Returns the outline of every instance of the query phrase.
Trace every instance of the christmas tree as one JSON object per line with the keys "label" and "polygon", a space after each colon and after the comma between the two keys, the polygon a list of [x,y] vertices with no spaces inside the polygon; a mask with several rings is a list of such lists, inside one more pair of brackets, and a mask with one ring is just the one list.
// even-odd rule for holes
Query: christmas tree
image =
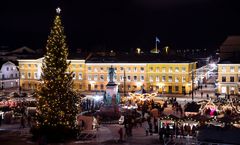
{"label": "christmas tree", "polygon": [[45,134],[47,133],[52,134],[57,133],[55,134],[67,133],[66,130],[73,130],[75,125],[77,110],[77,105],[76,107],[77,101],[76,94],[73,89],[72,72],[68,72],[68,68],[71,62],[67,62],[68,53],[68,49],[66,43],[66,37],[64,34],[64,29],[61,22],[60,9],[57,9],[57,14],[55,18],[54,23],[47,41],[46,49],[46,53],[44,57],[42,68],[42,77],[41,83],[39,86],[38,93],[37,118],[37,125],[40,130],[45,130]]}

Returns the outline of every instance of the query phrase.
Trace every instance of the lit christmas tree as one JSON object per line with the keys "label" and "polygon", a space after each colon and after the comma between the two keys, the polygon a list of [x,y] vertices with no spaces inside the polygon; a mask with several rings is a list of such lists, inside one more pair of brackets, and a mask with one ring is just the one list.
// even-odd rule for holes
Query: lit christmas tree
{"label": "lit christmas tree", "polygon": [[77,99],[76,94],[73,89],[72,72],[68,72],[68,68],[71,62],[67,62],[68,53],[68,49],[66,43],[66,37],[64,34],[64,29],[61,22],[60,12],[60,8],[57,9],[57,14],[55,18],[54,23],[47,41],[46,49],[46,53],[43,61],[42,72],[42,82],[39,87],[38,93],[37,118],[37,125],[40,130],[44,130],[45,132],[54,133],[64,135],[62,134],[67,133],[66,130],[72,130],[74,129],[77,111]]}

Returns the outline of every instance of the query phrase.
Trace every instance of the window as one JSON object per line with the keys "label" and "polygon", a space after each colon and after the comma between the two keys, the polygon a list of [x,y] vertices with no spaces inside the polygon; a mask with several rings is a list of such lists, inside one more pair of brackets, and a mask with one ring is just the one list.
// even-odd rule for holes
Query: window
{"label": "window", "polygon": [[240,77],[238,77],[238,82],[240,82]]}
{"label": "window", "polygon": [[88,67],[88,72],[92,71],[91,70],[91,67]]}
{"label": "window", "polygon": [[19,77],[18,76],[17,72],[16,74],[15,72],[15,78]]}
{"label": "window", "polygon": [[82,73],[79,73],[78,78],[80,80],[84,79],[83,78]]}
{"label": "window", "polygon": [[133,80],[134,78],[134,81],[137,81],[137,76],[134,76]]}
{"label": "window", "polygon": [[28,76],[29,80],[31,77],[31,73],[29,71]]}
{"label": "window", "polygon": [[137,67],[134,67],[134,72],[137,72]]}
{"label": "window", "polygon": [[169,72],[172,72],[172,67],[169,67]]}
{"label": "window", "polygon": [[21,78],[24,79],[25,78],[25,74],[23,73],[21,73]]}
{"label": "window", "polygon": [[159,82],[159,76],[156,76],[156,82]]}
{"label": "window", "polygon": [[150,82],[153,82],[153,76],[150,76]]}
{"label": "window", "polygon": [[104,75],[100,75],[100,81],[104,81]]}
{"label": "window", "polygon": [[98,70],[95,66],[94,71],[94,72],[98,72]]}
{"label": "window", "polygon": [[156,72],[159,72],[159,67],[157,67],[156,70]]}
{"label": "window", "polygon": [[38,75],[36,71],[34,74],[34,79],[38,79]]}
{"label": "window", "polygon": [[234,76],[230,76],[230,82],[234,82]]}
{"label": "window", "polygon": [[101,90],[103,90],[104,89],[104,85],[102,83],[100,86]]}
{"label": "window", "polygon": [[100,67],[100,71],[103,72],[104,70],[104,68],[102,67]]}
{"label": "window", "polygon": [[166,68],[164,66],[162,69],[162,72],[166,72]]}
{"label": "window", "polygon": [[175,92],[178,92],[179,90],[179,86],[175,86]]}
{"label": "window", "polygon": [[226,82],[226,77],[224,75],[222,78],[222,82]]}
{"label": "window", "polygon": [[128,90],[132,89],[131,88],[130,84],[129,86],[128,84]]}
{"label": "window", "polygon": [[6,70],[9,71],[9,67],[6,67]]}
{"label": "window", "polygon": [[230,72],[234,72],[234,67],[232,65],[230,68]]}
{"label": "window", "polygon": [[131,72],[131,68],[129,66],[127,70],[129,72]]}
{"label": "window", "polygon": [[38,66],[36,63],[35,65],[36,69]]}
{"label": "window", "polygon": [[97,81],[98,79],[98,75],[95,74],[94,77],[94,81]]}
{"label": "window", "polygon": [[226,67],[224,65],[222,68],[222,72],[226,72]]}
{"label": "window", "polygon": [[166,76],[162,76],[162,82],[165,82],[166,80]]}
{"label": "window", "polygon": [[127,76],[127,81],[131,81],[131,76]]}
{"label": "window", "polygon": [[120,71],[123,72],[124,70],[124,68],[122,67],[120,67]]}
{"label": "window", "polygon": [[73,79],[75,80],[76,78],[76,73],[74,71],[72,74]]}
{"label": "window", "polygon": [[98,86],[99,85],[94,85],[94,87],[97,91]]}
{"label": "window", "polygon": [[88,80],[91,81],[92,77],[91,75],[88,75]]}
{"label": "window", "polygon": [[141,72],[144,72],[144,67],[142,67],[140,68]]}
{"label": "window", "polygon": [[142,76],[144,75],[140,76],[140,80],[143,81],[144,81],[144,76]]}
{"label": "window", "polygon": [[169,76],[168,78],[168,82],[172,82],[172,76]]}
{"label": "window", "polygon": [[175,72],[179,72],[179,67],[176,67],[175,70]]}
{"label": "window", "polygon": [[122,75],[120,75],[120,81],[124,81],[124,76]]}
{"label": "window", "polygon": [[80,64],[79,67],[82,68],[82,64]]}
{"label": "window", "polygon": [[74,64],[73,63],[72,68],[76,68],[76,65]]}
{"label": "window", "polygon": [[179,78],[177,77],[175,77],[175,82],[179,82]]}
{"label": "window", "polygon": [[182,82],[186,82],[186,77],[184,75],[182,78]]}
{"label": "window", "polygon": [[154,71],[153,70],[153,67],[150,67],[150,72]]}
{"label": "window", "polygon": [[182,67],[182,72],[186,72],[186,68],[184,67]]}
{"label": "window", "polygon": [[13,70],[13,67],[11,67],[11,70]]}
{"label": "window", "polygon": [[28,64],[29,69],[31,66],[31,64]]}

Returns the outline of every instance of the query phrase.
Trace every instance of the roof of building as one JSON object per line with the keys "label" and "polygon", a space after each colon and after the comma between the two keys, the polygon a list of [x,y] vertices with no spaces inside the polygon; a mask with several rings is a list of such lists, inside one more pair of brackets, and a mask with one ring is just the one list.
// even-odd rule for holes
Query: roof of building
{"label": "roof of building", "polygon": [[225,46],[240,46],[240,36],[228,36],[226,40],[223,42],[222,47]]}
{"label": "roof of building", "polygon": [[149,54],[141,53],[143,54],[129,53],[117,53],[113,52],[108,54],[104,53],[99,54],[97,53],[93,53],[86,59],[86,63],[186,63],[195,62],[188,59],[184,58],[180,56],[167,54]]}

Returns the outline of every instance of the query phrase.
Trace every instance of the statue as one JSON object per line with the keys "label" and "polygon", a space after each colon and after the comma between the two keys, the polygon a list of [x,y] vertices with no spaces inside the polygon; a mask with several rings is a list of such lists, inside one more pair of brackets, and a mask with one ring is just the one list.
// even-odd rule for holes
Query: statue
{"label": "statue", "polygon": [[115,82],[113,80],[115,75],[115,71],[113,67],[111,66],[109,69],[109,82],[111,83]]}

